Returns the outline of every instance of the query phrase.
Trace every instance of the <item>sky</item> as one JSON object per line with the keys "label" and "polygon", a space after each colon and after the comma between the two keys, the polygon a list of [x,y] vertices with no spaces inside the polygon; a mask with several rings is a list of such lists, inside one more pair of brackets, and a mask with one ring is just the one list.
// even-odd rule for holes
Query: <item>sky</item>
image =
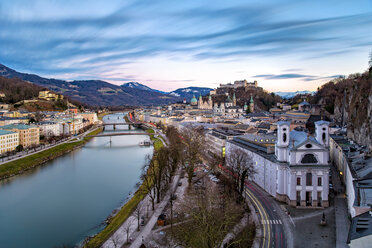
{"label": "sky", "polygon": [[0,0],[0,63],[18,71],[37,74],[41,76],[68,80],[99,79],[119,85],[126,82],[136,81],[159,90],[170,91],[182,87],[196,86],[216,88],[220,84],[246,79],[250,81],[258,80],[258,85],[269,91],[282,91],[315,90],[321,85],[339,76],[365,71],[368,66],[368,57],[372,49],[372,0],[366,0],[296,0],[292,1],[276,0],[245,0],[241,1],[229,0],[189,0],[185,1],[163,0],[10,0]]}

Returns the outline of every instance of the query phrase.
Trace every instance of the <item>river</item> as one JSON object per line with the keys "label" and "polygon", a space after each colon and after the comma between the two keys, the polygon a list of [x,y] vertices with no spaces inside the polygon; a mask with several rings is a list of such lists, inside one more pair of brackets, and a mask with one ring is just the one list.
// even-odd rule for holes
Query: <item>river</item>
{"label": "river", "polygon": [[[147,140],[148,136],[138,135],[112,136],[110,145],[110,137],[97,137],[88,142],[84,147],[59,157],[23,174],[0,182],[0,247],[13,248],[40,248],[61,247],[65,245],[71,246],[79,243],[86,237],[96,233],[104,228],[103,222],[112,212],[123,204],[135,189],[136,183],[140,181],[141,168],[145,161],[146,154],[152,154],[153,147],[139,147],[140,141]],[[114,114],[103,117],[105,122],[124,122],[122,114]],[[127,130],[127,126],[117,127],[114,132],[109,125],[103,133],[116,132],[123,132],[123,128]],[[131,130],[128,132],[144,132],[141,130]]]}

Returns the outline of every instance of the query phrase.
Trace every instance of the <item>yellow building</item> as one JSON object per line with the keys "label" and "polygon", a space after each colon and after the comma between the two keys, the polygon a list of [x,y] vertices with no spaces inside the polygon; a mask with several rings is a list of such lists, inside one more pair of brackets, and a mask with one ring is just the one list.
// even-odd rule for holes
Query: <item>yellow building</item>
{"label": "yellow building", "polygon": [[37,98],[50,101],[62,100],[63,99],[63,95],[58,94],[51,92],[47,90],[43,91],[40,91],[39,93],[39,97]]}
{"label": "yellow building", "polygon": [[15,150],[16,148],[19,144],[19,134],[16,132],[9,131],[5,130],[0,130],[0,154],[2,154],[6,152]]}
{"label": "yellow building", "polygon": [[27,117],[31,114],[29,112],[23,111],[11,111],[9,112],[5,112],[3,115],[3,117],[10,117],[14,118],[23,117]]}
{"label": "yellow building", "polygon": [[39,145],[40,143],[40,131],[38,127],[37,126],[33,126],[21,124],[13,124],[9,125],[3,126],[0,127],[1,129],[16,132],[19,134],[19,144],[23,146],[24,148],[29,147],[35,145]]}

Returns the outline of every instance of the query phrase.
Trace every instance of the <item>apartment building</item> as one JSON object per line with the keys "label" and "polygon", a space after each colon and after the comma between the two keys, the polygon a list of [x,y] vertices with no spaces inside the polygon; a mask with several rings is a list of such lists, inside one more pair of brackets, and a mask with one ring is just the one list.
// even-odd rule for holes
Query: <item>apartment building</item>
{"label": "apartment building", "polygon": [[25,149],[25,147],[29,147],[35,145],[39,145],[40,143],[40,132],[39,127],[22,124],[13,124],[9,125],[1,126],[0,129],[16,132],[19,134],[19,144],[23,146]]}
{"label": "apartment building", "polygon": [[5,130],[0,130],[0,154],[4,154],[3,153],[15,150],[16,148],[19,144],[19,134],[16,132]]}

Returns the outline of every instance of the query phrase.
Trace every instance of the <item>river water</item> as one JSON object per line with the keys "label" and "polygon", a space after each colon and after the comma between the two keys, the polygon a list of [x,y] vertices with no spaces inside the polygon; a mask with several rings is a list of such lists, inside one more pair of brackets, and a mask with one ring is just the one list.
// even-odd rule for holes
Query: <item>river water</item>
{"label": "river water", "polygon": [[[0,181],[0,247],[11,248],[38,248],[61,247],[65,245],[72,245],[80,243],[85,237],[96,233],[104,228],[103,222],[110,213],[122,205],[135,190],[136,183],[140,181],[141,168],[145,161],[146,154],[152,154],[153,147],[139,147],[140,141],[147,140],[148,136],[138,135],[112,136],[111,143],[109,137],[95,137],[83,147],[46,163],[46,164],[23,174],[7,180]],[[117,122],[124,122],[122,113],[103,117],[106,123]],[[103,133],[116,132],[121,132],[129,126],[120,126],[113,130],[109,125]],[[141,130],[131,130],[127,132],[144,132]]]}

